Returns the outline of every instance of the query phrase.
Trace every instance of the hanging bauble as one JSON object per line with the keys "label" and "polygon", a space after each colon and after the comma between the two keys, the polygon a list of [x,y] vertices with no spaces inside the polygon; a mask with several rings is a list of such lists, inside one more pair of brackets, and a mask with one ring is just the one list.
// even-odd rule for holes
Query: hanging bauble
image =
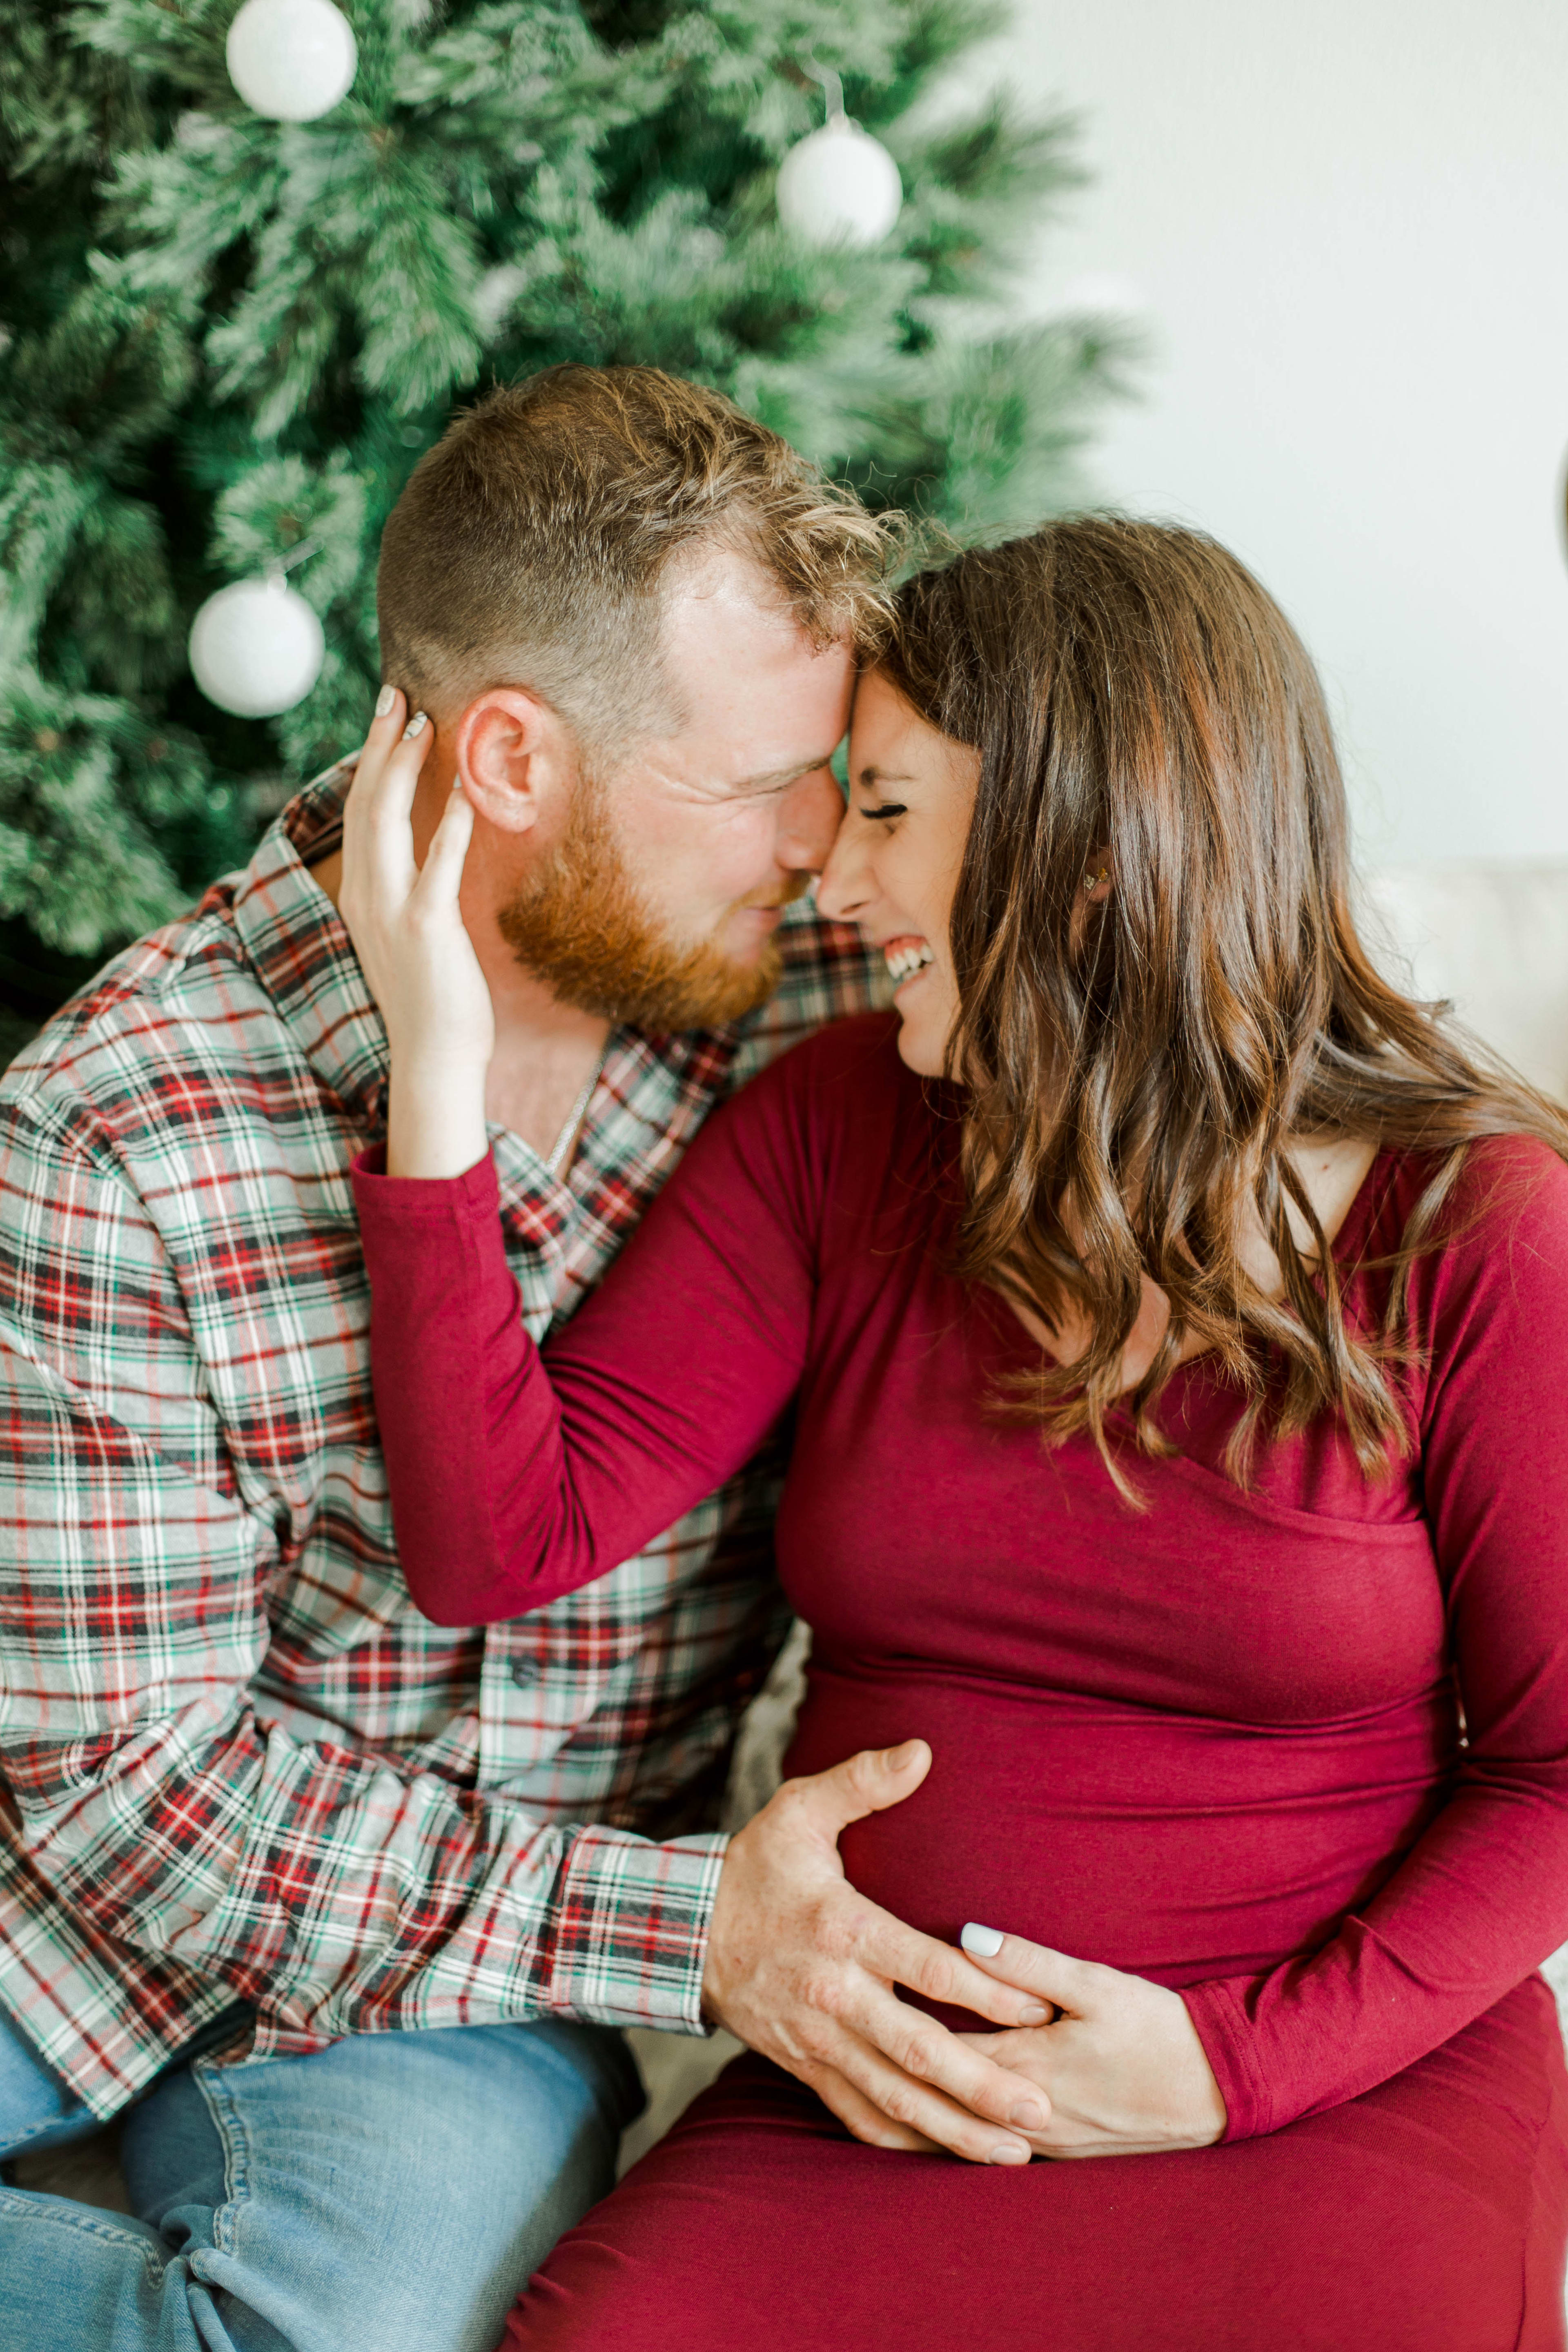
{"label": "hanging bauble", "polygon": [[896,163],[885,147],[844,113],[836,76],[807,67],[828,89],[828,118],[824,127],[802,139],[784,157],[776,180],[776,207],[783,226],[814,247],[847,246],[864,248],[882,241],[897,221],[902,206],[902,184]]}
{"label": "hanging bauble", "polygon": [[279,575],[239,582],[211,595],[197,612],[190,634],[188,649],[191,670],[201,691],[220,709],[243,718],[274,717],[297,706],[313,688],[324,662],[325,644],[321,625],[313,608]]}
{"label": "hanging bauble", "polygon": [[331,0],[246,0],[229,26],[225,56],[230,79],[240,97],[258,115],[297,123],[315,120],[338,104],[353,84],[357,64],[356,42],[350,24]]}

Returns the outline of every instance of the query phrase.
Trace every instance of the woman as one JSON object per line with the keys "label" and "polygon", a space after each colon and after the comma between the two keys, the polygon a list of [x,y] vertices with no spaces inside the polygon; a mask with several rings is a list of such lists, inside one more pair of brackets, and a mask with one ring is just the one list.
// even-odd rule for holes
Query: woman
{"label": "woman", "polygon": [[[1560,2347],[1568,2177],[1563,2052],[1539,1962],[1568,1932],[1568,1122],[1507,1073],[1489,1070],[1372,971],[1350,921],[1344,800],[1316,677],[1287,623],[1239,563],[1194,533],[1088,520],[960,559],[901,590],[897,636],[857,696],[847,818],[818,896],[883,944],[898,986],[892,1016],[824,1032],[710,1122],[610,1277],[540,1361],[521,1331],[493,1213],[473,992],[454,904],[467,820],[456,802],[411,895],[374,844],[402,838],[418,742],[361,782],[346,903],[392,1035],[392,1177],[356,1176],[374,1294],[377,1389],[410,1588],[455,1622],[522,1611],[611,1568],[731,1472],[784,1410],[795,1416],[778,1558],[815,1649],[790,1770],[918,1737],[932,1758],[920,1793],[843,1836],[852,1882],[901,1918],[965,1948],[1058,2009],[1048,2023],[977,2041],[1046,2093],[1038,2154],[1102,2158],[995,2170],[853,2140],[800,2084],[746,2056],[557,2251],[512,2318],[515,2346],[999,2347]],[[447,1381],[457,1332],[474,1376]]]}

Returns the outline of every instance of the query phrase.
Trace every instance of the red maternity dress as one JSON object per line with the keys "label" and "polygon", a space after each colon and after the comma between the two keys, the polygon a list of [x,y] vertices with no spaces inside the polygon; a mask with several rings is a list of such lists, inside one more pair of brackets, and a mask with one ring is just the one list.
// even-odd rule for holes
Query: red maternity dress
{"label": "red maternity dress", "polygon": [[[793,1405],[793,1462],[777,1534],[784,1585],[815,1633],[808,1695],[788,1763],[801,1773],[919,1733],[935,1761],[917,1796],[847,1831],[841,1851],[853,1884],[901,1917],[950,1942],[974,1918],[1180,1989],[1208,2053],[1230,2116],[1226,2140],[1203,2151],[991,2168],[860,2147],[795,2081],[748,2055],[557,2249],[511,2317],[509,2346],[629,2352],[1488,2352],[1563,2347],[1568,2090],[1552,1997],[1535,1969],[1568,1934],[1568,1176],[1542,1147],[1502,1140],[1473,1152],[1457,1230],[1413,1282],[1424,1362],[1402,1376],[1416,1448],[1381,1482],[1365,1482],[1333,1424],[1270,1449],[1244,1493],[1220,1466],[1238,1398],[1201,1360],[1180,1371],[1161,1409],[1175,1458],[1130,1461],[1150,1507],[1131,1511],[1086,1442],[1052,1452],[987,1411],[987,1390],[1031,1345],[1005,1306],[954,1283],[940,1247],[953,1192],[954,1097],[904,1070],[887,1019],[834,1027],[782,1061],[709,1124],[605,1282],[539,1359],[521,1330],[487,1163],[447,1185],[357,1177],[373,1287],[377,1392],[405,1565],[416,1598],[460,1622],[523,1612],[613,1567],[726,1477]],[[1359,1309],[1374,1312],[1381,1277],[1365,1263],[1399,1235],[1426,1170],[1392,1152],[1379,1156],[1335,1245]]]}

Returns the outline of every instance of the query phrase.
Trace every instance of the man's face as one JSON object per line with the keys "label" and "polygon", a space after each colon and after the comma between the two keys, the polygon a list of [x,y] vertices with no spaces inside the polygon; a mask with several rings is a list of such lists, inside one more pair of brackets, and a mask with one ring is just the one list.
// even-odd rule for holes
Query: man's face
{"label": "man's face", "polygon": [[780,911],[824,865],[841,820],[843,801],[827,764],[847,727],[854,660],[847,643],[816,649],[752,562],[734,553],[710,551],[669,586],[664,612],[664,665],[679,720],[675,731],[644,740],[605,772],[580,778],[563,832],[500,915],[500,930],[516,954],[565,1001],[655,1032],[732,1021],[767,998],[777,980]]}

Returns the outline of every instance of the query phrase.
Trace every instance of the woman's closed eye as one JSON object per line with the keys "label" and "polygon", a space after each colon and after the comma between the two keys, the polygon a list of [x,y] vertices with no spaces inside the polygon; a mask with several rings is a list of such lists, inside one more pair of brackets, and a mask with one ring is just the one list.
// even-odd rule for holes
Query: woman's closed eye
{"label": "woman's closed eye", "polygon": [[872,805],[862,804],[858,814],[870,822],[883,822],[899,817],[907,813],[906,804],[887,802]]}

